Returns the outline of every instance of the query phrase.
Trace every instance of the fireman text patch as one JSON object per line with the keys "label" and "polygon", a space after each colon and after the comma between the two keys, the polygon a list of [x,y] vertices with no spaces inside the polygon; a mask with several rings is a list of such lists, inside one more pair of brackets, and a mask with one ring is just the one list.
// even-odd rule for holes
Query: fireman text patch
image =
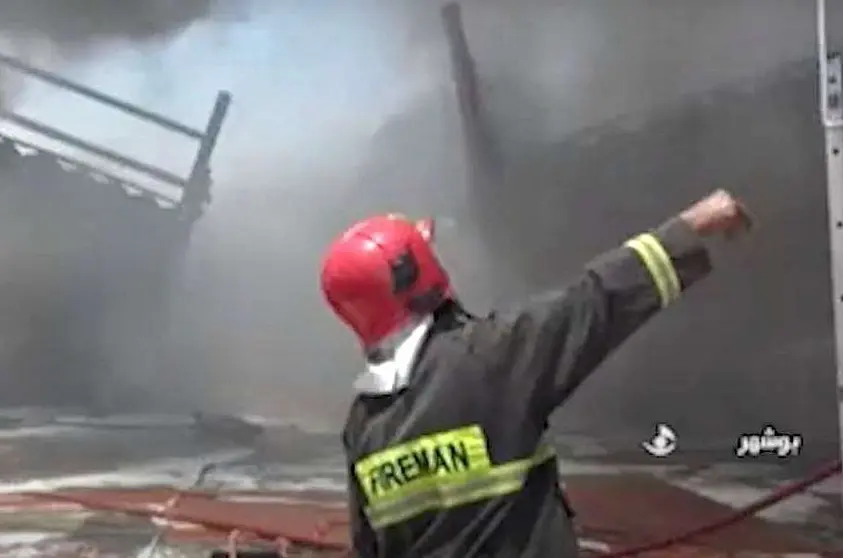
{"label": "fireman text patch", "polygon": [[488,453],[486,436],[480,426],[472,425],[456,429],[428,435],[394,446],[368,456],[355,464],[355,475],[367,499],[366,512],[373,527],[386,527],[430,510],[451,508],[519,491],[530,469],[553,458],[555,454],[550,446],[541,446],[535,455],[502,464],[492,464]]}
{"label": "fireman text patch", "polygon": [[447,478],[453,479],[481,471],[490,467],[485,435],[479,426],[475,425],[421,437],[373,454],[355,464],[356,475],[369,501],[373,501],[414,491]]}

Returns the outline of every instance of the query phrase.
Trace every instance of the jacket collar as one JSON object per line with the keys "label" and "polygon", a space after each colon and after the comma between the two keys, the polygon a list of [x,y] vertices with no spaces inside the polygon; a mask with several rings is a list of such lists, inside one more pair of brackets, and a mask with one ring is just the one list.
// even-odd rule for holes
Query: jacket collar
{"label": "jacket collar", "polygon": [[358,393],[372,395],[384,395],[398,393],[408,386],[419,353],[431,330],[434,320],[433,316],[429,315],[411,324],[382,342],[378,352],[386,355],[387,359],[368,363],[365,371],[359,375],[354,383],[354,388]]}

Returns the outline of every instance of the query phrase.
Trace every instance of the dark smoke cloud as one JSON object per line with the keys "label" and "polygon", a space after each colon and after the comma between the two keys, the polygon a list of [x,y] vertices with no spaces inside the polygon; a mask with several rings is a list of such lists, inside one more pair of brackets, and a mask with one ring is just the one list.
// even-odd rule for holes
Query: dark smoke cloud
{"label": "dark smoke cloud", "polygon": [[[97,192],[76,177],[58,174],[49,160],[32,163],[23,171],[6,157],[11,144],[2,143],[4,228],[0,245],[2,304],[3,358],[10,373],[3,377],[4,403],[122,404],[114,397],[145,383],[161,348],[155,346],[162,333],[161,297],[153,293],[162,289],[162,279],[154,277],[156,270],[170,266],[160,253],[157,260],[149,254],[162,242],[155,234],[165,226],[152,220],[137,223],[137,227],[153,229],[140,240],[133,243],[124,228],[133,218],[130,200],[113,203],[119,191]],[[247,15],[250,2],[228,3],[214,0],[174,2],[161,1],[117,3],[104,1],[21,2],[13,1],[0,5],[0,49],[5,53],[62,73],[68,63],[93,62],[104,55],[142,46],[164,45],[195,23],[238,21]],[[16,101],[24,101],[31,82],[18,73],[0,67],[0,105],[16,107]],[[71,102],[58,113],[72,114],[75,108]],[[58,102],[69,103],[67,95]]]}
{"label": "dark smoke cloud", "polygon": [[47,0],[11,0],[0,5],[0,33],[22,36],[37,36],[66,47],[78,47],[83,49],[111,41],[144,41],[168,38],[194,23],[207,20],[229,18],[242,15],[246,12],[249,2],[236,3],[217,0],[186,0],[175,2],[164,0],[153,0],[141,2],[112,2],[108,0],[69,0],[62,2],[51,2]]}
{"label": "dark smoke cloud", "polygon": [[[95,58],[101,53],[144,45],[166,43],[191,26],[203,22],[232,22],[247,19],[255,2],[248,0],[237,2],[226,0],[185,0],[181,2],[154,0],[147,2],[111,2],[107,0],[70,0],[63,2],[13,0],[0,4],[0,48],[6,53],[48,69],[60,70],[66,63]],[[2,87],[0,103],[5,104],[14,100],[25,86],[21,75],[0,68],[0,83]]]}
{"label": "dark smoke cloud", "polygon": [[[238,365],[262,393],[241,385],[233,407],[254,405],[264,411],[341,420],[348,384],[361,363],[351,340],[323,309],[315,281],[320,250],[348,221],[371,212],[396,208],[450,217],[456,226],[443,232],[439,245],[463,296],[477,309],[564,282],[585,260],[637,230],[654,224],[714,187],[730,187],[747,198],[762,223],[758,239],[739,249],[716,278],[651,327],[595,377],[561,414],[564,425],[637,441],[659,420],[673,420],[702,446],[770,420],[812,434],[820,443],[836,437],[824,229],[823,165],[815,105],[814,20],[812,4],[798,1],[604,2],[465,2],[465,21],[507,171],[505,189],[468,193],[460,132],[437,5],[390,2],[367,15],[368,31],[391,52],[395,83],[414,83],[412,90],[370,137],[358,136],[345,161],[331,155],[339,141],[325,141],[322,168],[288,170],[292,156],[279,166],[264,162],[236,180],[254,188],[250,193],[229,190],[203,227],[208,235],[194,244],[194,257],[204,254],[206,294],[216,308],[196,313],[218,333],[205,355],[225,353],[226,366],[203,366],[193,380],[213,369],[215,393],[234,393],[223,384]],[[787,241],[787,233],[800,221],[805,236]],[[785,274],[776,269],[801,253],[803,258]],[[833,12],[832,26],[839,40],[843,14]],[[219,324],[236,314],[238,335]],[[809,301],[794,292],[813,292]]]}
{"label": "dark smoke cloud", "polygon": [[[501,290],[514,294],[551,286],[574,274],[584,260],[636,230],[653,225],[714,187],[728,187],[747,199],[762,224],[757,237],[734,252],[716,253],[724,269],[680,307],[668,313],[610,361],[560,415],[560,424],[635,441],[656,421],[671,420],[692,437],[688,444],[705,446],[766,421],[809,433],[817,445],[837,440],[832,336],[821,128],[817,116],[815,18],[812,2],[561,2],[554,8],[535,4],[505,26],[506,40],[491,41],[492,31],[502,23],[478,5],[466,10],[467,28],[484,84],[487,106],[507,173],[501,185],[474,195],[475,214],[501,266]],[[843,40],[843,12],[834,8],[830,22],[833,46]]]}

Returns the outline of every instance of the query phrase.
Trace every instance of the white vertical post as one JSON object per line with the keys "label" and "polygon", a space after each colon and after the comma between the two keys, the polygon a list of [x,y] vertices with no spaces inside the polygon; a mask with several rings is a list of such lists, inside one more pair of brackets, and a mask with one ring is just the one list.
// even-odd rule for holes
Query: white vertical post
{"label": "white vertical post", "polygon": [[[843,458],[843,59],[840,54],[829,55],[827,45],[826,0],[817,0],[817,37],[820,80],[819,86],[820,96],[820,113],[825,133],[827,172],[827,193],[830,233],[831,262],[837,373],[837,387],[836,391],[839,413],[840,451]],[[843,477],[841,477],[841,498],[843,498]]]}

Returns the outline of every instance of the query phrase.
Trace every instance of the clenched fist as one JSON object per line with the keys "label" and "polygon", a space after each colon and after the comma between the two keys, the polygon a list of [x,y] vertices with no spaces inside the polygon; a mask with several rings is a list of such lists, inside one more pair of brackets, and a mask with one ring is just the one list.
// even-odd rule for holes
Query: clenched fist
{"label": "clenched fist", "polygon": [[725,190],[718,190],[699,201],[680,214],[680,218],[687,222],[699,235],[708,236],[715,234],[721,234],[728,238],[736,236],[750,229],[752,225],[752,220],[742,203]]}

